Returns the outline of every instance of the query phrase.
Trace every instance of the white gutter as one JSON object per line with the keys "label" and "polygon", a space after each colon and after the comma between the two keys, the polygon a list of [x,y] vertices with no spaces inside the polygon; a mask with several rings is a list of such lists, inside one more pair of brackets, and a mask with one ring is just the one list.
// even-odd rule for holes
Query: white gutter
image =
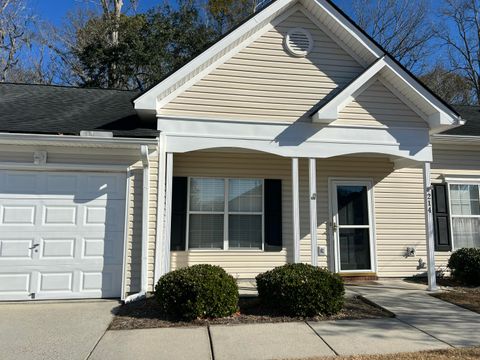
{"label": "white gutter", "polygon": [[140,149],[143,167],[143,182],[142,205],[142,218],[141,257],[141,290],[140,292],[127,297],[124,302],[129,303],[145,298],[148,290],[148,247],[149,225],[149,197],[150,185],[149,151],[147,145],[141,145]]}
{"label": "white gutter", "polygon": [[24,142],[36,142],[49,143],[47,142],[57,143],[63,141],[69,145],[96,145],[94,144],[103,145],[107,145],[122,146],[136,148],[140,145],[154,145],[157,143],[157,139],[153,138],[152,139],[142,138],[128,138],[118,137],[108,138],[100,136],[85,136],[63,135],[28,134],[20,133],[0,133],[0,143],[9,143],[18,145]]}

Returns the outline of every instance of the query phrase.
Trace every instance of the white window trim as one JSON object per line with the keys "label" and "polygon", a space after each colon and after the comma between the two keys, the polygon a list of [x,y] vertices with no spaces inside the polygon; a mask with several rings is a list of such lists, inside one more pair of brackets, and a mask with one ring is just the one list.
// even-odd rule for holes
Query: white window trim
{"label": "white window trim", "polygon": [[455,180],[449,179],[448,185],[448,210],[449,216],[450,232],[452,253],[453,251],[458,250],[455,245],[455,238],[453,228],[453,218],[480,218],[480,215],[454,215],[452,210],[452,206],[451,185],[475,185],[479,187],[479,195],[480,193],[480,181],[479,177],[474,179],[457,179]]}
{"label": "white window trim", "polygon": [[[185,251],[194,252],[223,252],[227,251],[238,252],[265,252],[265,226],[264,222],[265,218],[265,206],[264,202],[265,196],[265,180],[257,178],[229,178],[197,176],[188,177],[187,194],[187,212],[185,242]],[[223,248],[199,248],[189,249],[189,238],[190,214],[223,215],[224,217],[224,235]],[[192,211],[190,209],[190,199],[191,179],[215,179],[224,181],[224,210],[220,212]],[[229,244],[229,215],[254,215],[261,216],[261,223],[262,243],[261,248],[234,248],[230,249]],[[229,211],[229,180],[261,180],[262,184],[262,212],[237,212]]]}

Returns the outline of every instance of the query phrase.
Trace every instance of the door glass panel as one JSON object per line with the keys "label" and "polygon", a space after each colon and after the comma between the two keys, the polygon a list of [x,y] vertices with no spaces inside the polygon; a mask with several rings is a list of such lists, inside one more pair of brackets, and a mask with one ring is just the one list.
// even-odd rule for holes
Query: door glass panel
{"label": "door glass panel", "polygon": [[368,214],[368,192],[366,186],[353,186],[339,185],[337,188],[337,195],[338,209],[339,225],[369,225]]}
{"label": "door glass panel", "polygon": [[342,271],[355,270],[371,270],[370,248],[369,233],[369,228],[340,228],[339,231],[340,255],[341,269]]}

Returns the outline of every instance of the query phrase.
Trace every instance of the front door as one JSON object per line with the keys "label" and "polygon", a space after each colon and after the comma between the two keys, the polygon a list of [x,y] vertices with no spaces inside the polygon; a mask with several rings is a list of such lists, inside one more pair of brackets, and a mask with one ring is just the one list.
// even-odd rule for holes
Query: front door
{"label": "front door", "polygon": [[332,215],[331,230],[334,240],[335,268],[337,272],[349,273],[354,272],[375,272],[374,262],[373,239],[374,234],[372,221],[371,208],[371,182],[367,181],[346,181],[336,180],[331,182],[331,203]]}

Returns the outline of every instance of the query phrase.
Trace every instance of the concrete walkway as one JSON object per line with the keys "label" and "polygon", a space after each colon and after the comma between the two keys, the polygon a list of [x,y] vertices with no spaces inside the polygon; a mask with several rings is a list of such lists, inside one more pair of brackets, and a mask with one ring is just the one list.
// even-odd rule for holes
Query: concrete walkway
{"label": "concrete walkway", "polygon": [[480,314],[462,308],[430,296],[425,290],[425,286],[411,285],[401,281],[382,282],[378,285],[350,286],[350,290],[359,294],[395,314],[397,319],[415,328],[444,343],[454,347],[476,346],[480,345]]}
{"label": "concrete walkway", "polygon": [[63,360],[67,359],[78,360],[86,359],[99,340],[105,333],[112,319],[111,310],[118,305],[118,301],[96,301],[43,302],[15,303],[0,303],[0,347],[1,351],[0,360],[30,360],[34,359]]}
{"label": "concrete walkway", "polygon": [[0,304],[0,345],[3,359],[86,359],[105,360],[150,359],[243,360],[290,359],[342,355],[395,353],[480,345],[480,315],[447,303],[429,296],[421,286],[390,282],[371,285],[349,286],[347,293],[361,295],[396,314],[396,318],[265,324],[231,325],[191,328],[168,328],[113,331],[106,330],[111,319],[111,309],[117,304],[113,302]]}

